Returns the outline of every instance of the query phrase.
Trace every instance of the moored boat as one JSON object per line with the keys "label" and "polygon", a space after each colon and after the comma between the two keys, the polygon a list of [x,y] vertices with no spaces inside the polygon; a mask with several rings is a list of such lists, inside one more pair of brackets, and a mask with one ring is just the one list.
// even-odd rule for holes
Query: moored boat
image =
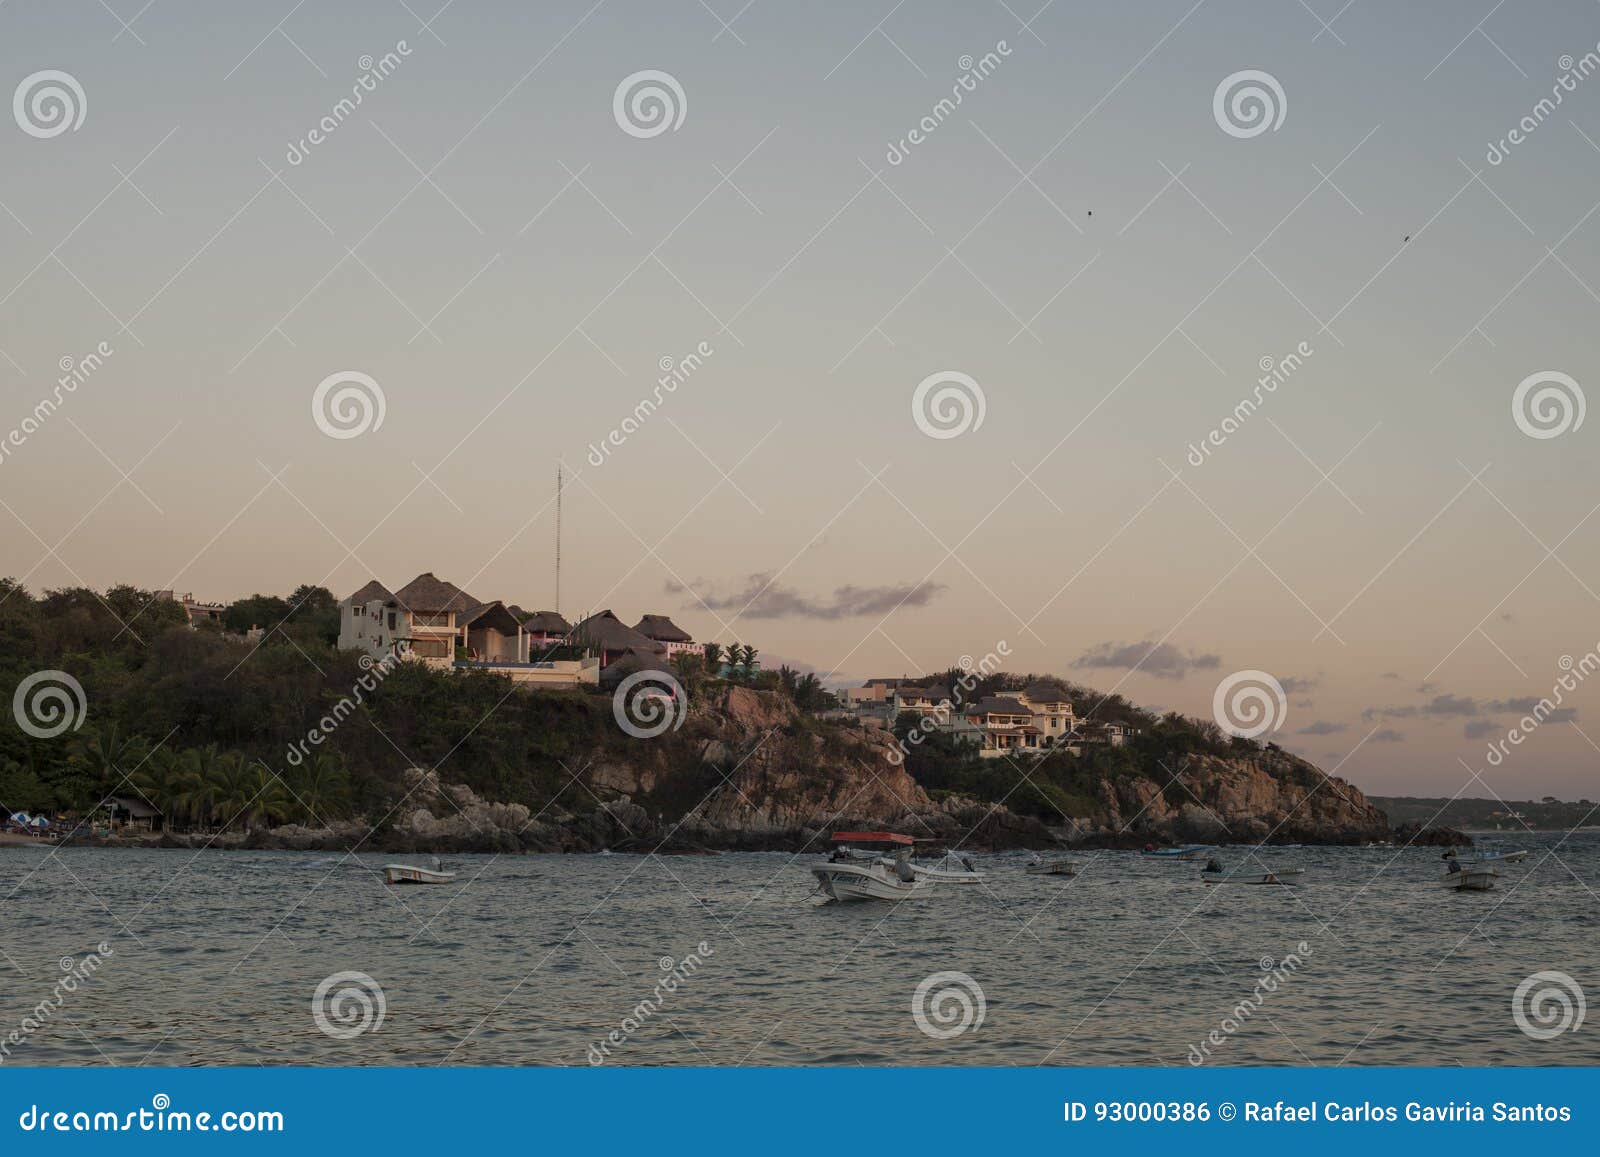
{"label": "moored boat", "polygon": [[395,864],[384,865],[385,883],[391,885],[449,884],[455,880],[457,874],[453,871],[445,871],[436,857],[430,869],[413,865]]}
{"label": "moored boat", "polygon": [[[826,862],[810,869],[817,880],[817,890],[832,901],[874,900],[897,901],[930,894],[935,888],[935,881],[918,875],[908,859],[914,838],[902,834],[883,832],[849,832],[836,834],[833,839],[837,846]],[[861,851],[849,844],[878,845],[885,849],[863,863]]]}
{"label": "moored boat", "polygon": [[1257,873],[1247,872],[1202,872],[1201,878],[1207,885],[1230,884],[1295,886],[1299,883],[1299,877],[1304,875],[1306,869],[1299,867],[1289,867]]}
{"label": "moored boat", "polygon": [[1043,858],[1035,854],[1025,866],[1025,873],[1036,875],[1075,876],[1082,864],[1063,857]]}
{"label": "moored boat", "polygon": [[1210,845],[1188,845],[1179,847],[1159,848],[1148,844],[1141,852],[1141,856],[1149,858],[1168,859],[1187,861],[1199,860],[1207,857],[1211,850]]}
{"label": "moored boat", "polygon": [[1452,862],[1439,882],[1446,889],[1456,891],[1472,891],[1481,892],[1493,889],[1500,874],[1499,870],[1491,864]]}
{"label": "moored boat", "polygon": [[938,861],[936,866],[928,866],[908,860],[909,867],[918,879],[935,883],[965,885],[979,884],[987,875],[977,870],[968,857],[950,850]]}

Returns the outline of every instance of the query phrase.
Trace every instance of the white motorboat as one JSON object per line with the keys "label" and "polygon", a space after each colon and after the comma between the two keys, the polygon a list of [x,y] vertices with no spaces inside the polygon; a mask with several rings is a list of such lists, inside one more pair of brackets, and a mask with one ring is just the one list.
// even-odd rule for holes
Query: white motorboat
{"label": "white motorboat", "polygon": [[978,884],[984,879],[986,874],[977,870],[968,857],[959,854],[952,850],[947,852],[935,866],[928,866],[909,861],[909,866],[917,879],[942,884],[971,885]]}
{"label": "white motorboat", "polygon": [[[834,841],[838,845],[827,861],[810,869],[817,880],[817,890],[833,901],[868,900],[897,901],[929,894],[935,890],[936,882],[919,875],[908,859],[913,837],[888,832],[851,832],[835,834]],[[877,844],[888,850],[863,863],[860,849],[852,848],[848,844]]]}
{"label": "white motorboat", "polygon": [[1290,867],[1258,873],[1211,871],[1202,871],[1200,878],[1208,885],[1231,884],[1296,886],[1299,882],[1299,877],[1305,874],[1305,869],[1300,867]]}
{"label": "white motorboat", "polygon": [[1481,892],[1493,889],[1500,874],[1499,870],[1491,864],[1452,862],[1439,882],[1446,889],[1456,891],[1472,891]]}
{"label": "white motorboat", "polygon": [[449,884],[456,879],[456,873],[452,871],[445,871],[436,856],[432,861],[432,868],[426,868],[413,865],[395,864],[384,865],[385,882],[389,885]]}
{"label": "white motorboat", "polygon": [[1081,863],[1062,857],[1042,858],[1035,854],[1025,866],[1025,873],[1036,875],[1075,876],[1081,866]]}
{"label": "white motorboat", "polygon": [[1140,853],[1143,858],[1166,859],[1178,861],[1195,861],[1207,858],[1212,849],[1207,845],[1189,845],[1177,847],[1158,848],[1149,844]]}

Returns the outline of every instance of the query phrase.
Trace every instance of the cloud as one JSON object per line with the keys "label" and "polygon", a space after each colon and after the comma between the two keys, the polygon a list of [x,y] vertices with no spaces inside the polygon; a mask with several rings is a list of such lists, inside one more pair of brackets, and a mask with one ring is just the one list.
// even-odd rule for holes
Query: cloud
{"label": "cloud", "polygon": [[1390,671],[1383,674],[1379,677],[1388,680],[1400,680],[1402,677],[1398,672]]}
{"label": "cloud", "polygon": [[1280,678],[1279,682],[1286,693],[1291,695],[1304,693],[1318,686],[1322,680],[1320,672],[1316,677],[1296,677],[1292,676]]}
{"label": "cloud", "polygon": [[1298,734],[1309,735],[1326,735],[1341,732],[1347,729],[1347,724],[1323,720],[1318,720],[1301,729]]}
{"label": "cloud", "polygon": [[1137,643],[1102,643],[1085,652],[1071,665],[1078,669],[1102,669],[1139,670],[1158,678],[1181,679],[1192,670],[1218,668],[1221,663],[1220,655],[1186,652],[1171,643],[1146,641]]}
{"label": "cloud", "polygon": [[1484,707],[1470,697],[1446,694],[1437,696],[1423,706],[1410,705],[1384,708],[1370,707],[1363,711],[1363,719],[1370,720],[1377,718],[1413,718],[1417,717],[1440,718],[1474,716],[1482,713]]}
{"label": "cloud", "polygon": [[670,580],[664,585],[668,594],[689,594],[694,600],[689,606],[702,606],[711,610],[737,610],[750,619],[803,618],[821,620],[832,620],[871,615],[886,615],[900,607],[923,607],[947,589],[943,584],[928,582],[868,587],[849,585],[836,588],[830,599],[811,597],[774,580],[773,573],[750,574],[737,590],[717,594],[698,579],[692,588]]}
{"label": "cloud", "polygon": [[1470,739],[1482,738],[1500,731],[1502,727],[1493,720],[1484,719],[1468,722],[1463,729],[1463,735]]}
{"label": "cloud", "polygon": [[1402,742],[1405,738],[1404,732],[1386,728],[1373,733],[1370,738],[1370,742],[1391,743]]}

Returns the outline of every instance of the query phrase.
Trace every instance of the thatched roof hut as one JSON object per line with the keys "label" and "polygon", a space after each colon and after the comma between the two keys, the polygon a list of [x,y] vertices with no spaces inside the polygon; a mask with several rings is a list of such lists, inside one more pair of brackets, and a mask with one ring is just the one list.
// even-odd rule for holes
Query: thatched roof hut
{"label": "thatched roof hut", "polygon": [[694,640],[690,634],[679,627],[666,615],[645,614],[634,629],[648,638],[664,643],[689,643]]}
{"label": "thatched roof hut", "polygon": [[401,606],[415,614],[433,614],[451,612],[462,612],[482,604],[453,584],[439,579],[430,571],[417,577],[394,593],[393,599]]}

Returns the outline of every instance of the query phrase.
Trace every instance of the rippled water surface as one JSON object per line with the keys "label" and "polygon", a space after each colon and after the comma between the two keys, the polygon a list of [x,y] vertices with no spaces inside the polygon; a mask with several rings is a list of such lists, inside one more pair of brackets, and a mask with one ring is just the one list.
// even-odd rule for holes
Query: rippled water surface
{"label": "rippled water surface", "polygon": [[[1600,1022],[1543,1042],[1522,1033],[1512,1017],[1512,991],[1534,971],[1563,970],[1600,997],[1600,833],[1519,838],[1535,854],[1486,895],[1444,892],[1437,849],[1270,849],[1263,862],[1307,867],[1302,888],[1202,887],[1192,866],[1116,852],[1085,853],[1077,879],[1027,877],[1022,854],[978,857],[986,887],[952,888],[903,904],[824,904],[811,896],[810,856],[731,854],[698,858],[622,856],[453,857],[457,883],[438,887],[386,888],[377,870],[387,857],[209,851],[1,848],[0,1042],[53,993],[64,957],[80,960],[102,940],[114,951],[10,1057],[20,1064],[587,1064],[587,1048],[623,1025],[662,977],[661,958],[680,959],[704,941],[712,953],[612,1054],[625,1064],[1180,1064],[1259,985],[1262,959],[1282,960],[1304,940],[1303,964],[1212,1052],[1212,1064],[1600,1064]],[[325,1035],[312,1016],[313,995],[322,979],[343,970],[367,973],[383,987],[382,1025],[346,1041]],[[947,1040],[925,1034],[912,1016],[913,994],[924,977],[943,970],[970,974],[986,1002],[982,1022]]]}

